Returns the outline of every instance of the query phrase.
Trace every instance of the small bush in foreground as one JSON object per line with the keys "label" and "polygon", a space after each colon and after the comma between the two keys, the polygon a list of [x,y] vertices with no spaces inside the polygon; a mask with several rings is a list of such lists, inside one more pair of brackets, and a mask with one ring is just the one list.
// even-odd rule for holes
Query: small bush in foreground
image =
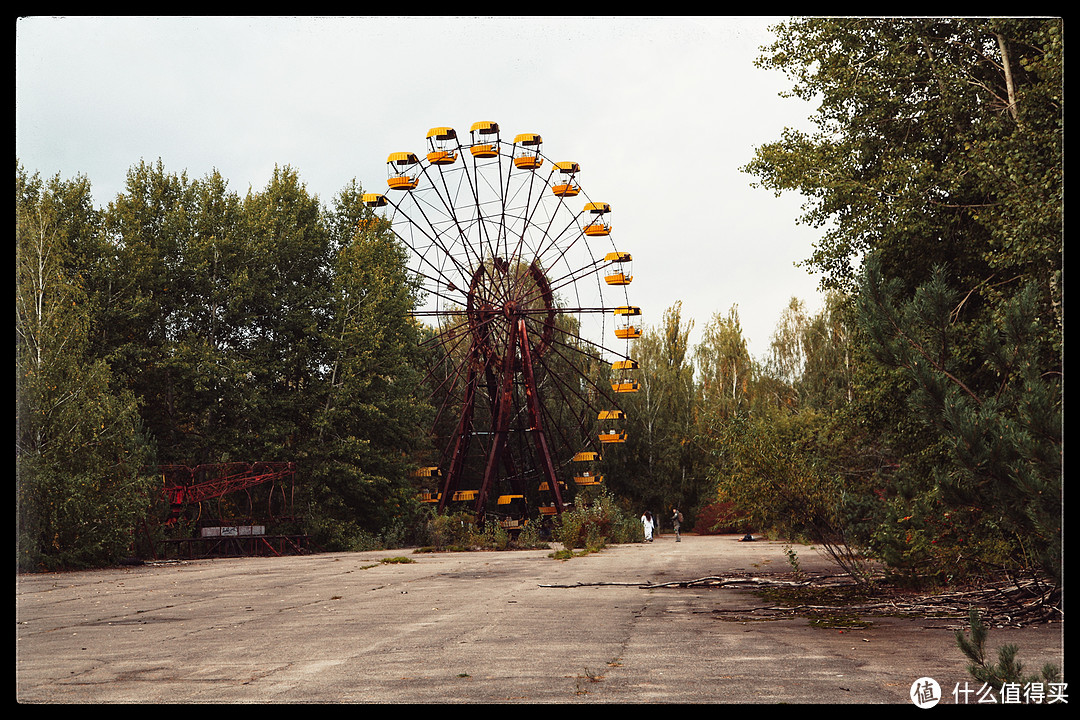
{"label": "small bush in foreground", "polygon": [[608,544],[617,544],[635,542],[641,539],[640,527],[636,519],[628,516],[619,508],[610,495],[603,493],[590,502],[563,513],[555,523],[555,537],[567,550],[582,549],[591,552],[600,550]]}
{"label": "small bush in foreground", "polygon": [[1060,672],[1056,665],[1049,663],[1044,664],[1039,675],[1024,675],[1022,663],[1016,658],[1018,647],[1012,644],[1007,644],[1000,647],[998,653],[998,663],[992,664],[987,660],[985,645],[987,637],[987,629],[980,619],[978,609],[973,607],[969,611],[971,634],[970,639],[960,630],[955,631],[958,646],[971,662],[968,666],[968,670],[974,679],[1000,690],[1006,684],[1023,686],[1038,682],[1051,683],[1060,681]]}

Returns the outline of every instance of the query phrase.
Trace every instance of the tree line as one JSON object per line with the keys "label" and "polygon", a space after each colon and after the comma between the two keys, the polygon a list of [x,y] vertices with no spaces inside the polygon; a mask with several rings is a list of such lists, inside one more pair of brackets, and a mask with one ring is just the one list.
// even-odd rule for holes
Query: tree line
{"label": "tree line", "polygon": [[141,162],[129,171],[125,188],[105,209],[94,208],[87,178],[42,180],[16,164],[17,446],[18,565],[24,568],[72,567],[112,561],[128,552],[134,531],[163,482],[153,469],[159,465],[291,461],[303,468],[303,502],[311,530],[327,547],[346,546],[362,533],[379,533],[401,520],[394,506],[409,496],[408,473],[425,441],[420,430],[425,407],[411,394],[423,363],[419,340],[423,329],[408,316],[417,292],[407,276],[403,251],[363,204],[356,183],[343,190],[328,208],[308,193],[293,168],[277,168],[264,190],[238,195],[217,172],[197,181],[169,171],[160,163]]}
{"label": "tree line", "polygon": [[[781,139],[758,148],[744,169],[764,190],[800,192],[806,199],[802,222],[822,229],[821,239],[801,264],[822,278],[826,307],[812,317],[795,298],[778,321],[767,356],[751,359],[742,338],[737,307],[711,317],[696,348],[686,346],[691,322],[675,303],[637,345],[643,388],[631,401],[629,453],[613,476],[650,508],[677,502],[713,525],[730,523],[732,512],[747,527],[819,543],[858,578],[868,575],[867,560],[877,560],[900,578],[948,583],[989,573],[1025,573],[1059,585],[1062,559],[1063,345],[1062,27],[1060,19],[810,18],[780,23],[757,64],[787,74],[794,95],[817,103],[813,132],[785,131]],[[725,512],[703,512],[721,502]]]}
{"label": "tree line", "polygon": [[[803,221],[823,231],[802,265],[822,278],[826,306],[813,316],[795,297],[779,319],[766,356],[749,356],[735,306],[709,317],[696,344],[678,301],[634,343],[640,391],[625,396],[629,441],[604,459],[608,490],[627,507],[665,514],[676,505],[706,532],[724,507],[724,521],[821,544],[858,577],[872,558],[904,578],[949,582],[989,572],[1028,573],[1060,582],[1062,493],[1062,30],[1060,19],[811,18],[780,23],[758,62],[791,78],[793,94],[816,102],[815,132],[790,132],[757,150],[743,169],[763,190],[800,192],[807,199]],[[417,298],[400,248],[362,202],[355,181],[324,209],[290,168],[278,168],[265,189],[239,196],[216,173],[193,182],[156,163],[133,167],[124,191],[104,209],[93,208],[86,178],[42,180],[17,166],[17,460],[20,567],[91,564],[120,553],[154,479],[139,470],[155,463],[245,459],[302,461],[313,530],[327,546],[349,547],[361,537],[402,531],[417,512],[407,472],[426,449],[423,428],[432,410],[414,390],[431,359],[421,348],[425,330],[407,315]]]}

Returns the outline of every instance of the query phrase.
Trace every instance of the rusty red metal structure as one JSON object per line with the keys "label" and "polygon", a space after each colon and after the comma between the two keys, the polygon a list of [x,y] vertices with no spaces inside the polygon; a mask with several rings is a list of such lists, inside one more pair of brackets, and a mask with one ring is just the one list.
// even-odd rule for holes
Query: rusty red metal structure
{"label": "rusty red metal structure", "polygon": [[[285,514],[291,515],[296,469],[295,464],[290,462],[263,462],[249,463],[233,462],[235,463],[205,464],[192,467],[180,465],[167,465],[159,466],[163,479],[163,492],[171,510],[165,521],[167,525],[175,523],[186,507],[270,483],[281,495],[281,507],[286,508]],[[288,487],[275,487],[283,480],[288,480]],[[268,504],[267,513],[268,518],[281,513],[273,513]]]}
{"label": "rusty red metal structure", "polygon": [[[297,467],[291,462],[228,463],[204,464],[191,467],[183,465],[163,465],[158,468],[162,478],[161,497],[167,509],[160,524],[169,536],[162,540],[162,546],[153,548],[155,555],[190,557],[229,555],[293,554],[307,551],[306,535],[298,532],[283,533],[275,531],[275,525],[296,520],[294,502]],[[209,513],[205,507],[213,501],[217,501],[217,513]],[[222,504],[228,504],[229,513],[222,512]]]}

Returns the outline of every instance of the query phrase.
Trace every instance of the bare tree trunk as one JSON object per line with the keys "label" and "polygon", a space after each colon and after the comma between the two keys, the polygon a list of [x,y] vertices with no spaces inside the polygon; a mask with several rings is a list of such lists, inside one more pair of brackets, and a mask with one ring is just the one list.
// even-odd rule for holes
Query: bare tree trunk
{"label": "bare tree trunk", "polygon": [[1015,90],[1006,40],[999,32],[996,36],[1001,54],[1002,58],[1002,65],[1004,72],[1008,101],[1008,109],[1014,120],[1019,123],[1018,113],[1016,103]]}

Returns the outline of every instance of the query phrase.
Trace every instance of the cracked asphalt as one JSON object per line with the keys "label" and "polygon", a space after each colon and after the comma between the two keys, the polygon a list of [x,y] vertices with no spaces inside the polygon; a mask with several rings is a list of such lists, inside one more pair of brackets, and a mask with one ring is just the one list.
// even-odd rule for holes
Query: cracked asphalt
{"label": "cracked asphalt", "polygon": [[[954,638],[955,623],[917,618],[872,617],[863,628],[819,627],[796,615],[756,620],[749,613],[764,602],[750,590],[727,587],[647,587],[732,573],[791,578],[791,568],[781,542],[740,542],[739,535],[663,537],[652,543],[614,546],[595,554],[558,562],[548,550],[425,554],[403,550],[282,557],[199,560],[89,571],[16,576],[16,699],[22,704],[439,703],[605,704],[660,703],[761,704],[912,704],[908,693],[917,679],[930,676],[940,684],[943,704],[954,703],[953,689],[971,679]],[[1034,669],[1049,661],[1064,667],[1063,624],[990,629],[989,646],[1016,643],[1024,664]],[[810,572],[834,572],[830,559],[811,547],[797,547],[801,569]],[[408,557],[412,563],[382,563],[382,559]]]}

